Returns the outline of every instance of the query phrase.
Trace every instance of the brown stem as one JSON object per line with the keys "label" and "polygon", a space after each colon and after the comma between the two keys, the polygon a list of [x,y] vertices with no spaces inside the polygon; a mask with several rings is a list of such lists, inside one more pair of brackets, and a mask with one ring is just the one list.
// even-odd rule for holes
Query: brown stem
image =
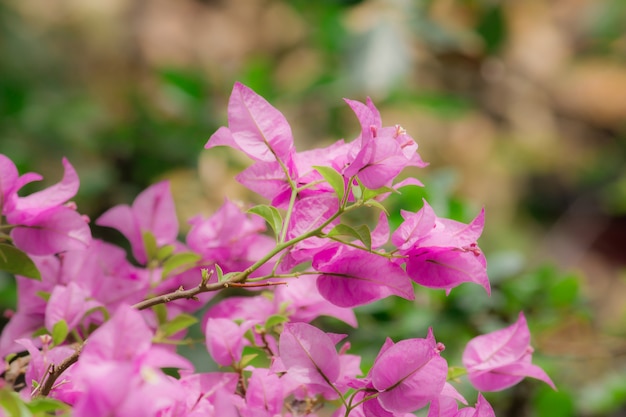
{"label": "brown stem", "polygon": [[64,372],[72,365],[77,362],[81,352],[84,345],[84,342],[77,346],[75,352],[64,360],[57,366],[52,365],[48,368],[47,375],[42,383],[38,392],[33,396],[47,396],[50,392],[54,385],[54,384],[59,377]]}

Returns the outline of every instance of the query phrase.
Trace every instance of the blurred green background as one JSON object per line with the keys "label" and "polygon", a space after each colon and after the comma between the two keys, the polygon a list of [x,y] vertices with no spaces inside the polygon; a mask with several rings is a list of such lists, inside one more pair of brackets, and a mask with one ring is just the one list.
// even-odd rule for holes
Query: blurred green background
{"label": "blurred green background", "polygon": [[[370,363],[387,334],[394,338],[423,337],[431,325],[451,364],[459,363],[461,346],[471,337],[512,323],[523,309],[531,327],[536,362],[545,367],[559,388],[558,393],[531,379],[506,392],[486,394],[499,416],[626,416],[626,87],[626,3],[622,0],[317,0],[47,0],[8,0],[0,3],[0,152],[13,159],[21,171],[42,172],[48,185],[61,178],[61,158],[66,155],[79,172],[82,186],[76,200],[80,210],[94,219],[113,204],[128,203],[146,186],[159,179],[171,178],[181,221],[198,212],[209,214],[227,197],[246,201],[252,197],[231,178],[248,161],[224,149],[202,151],[208,137],[226,121],[227,98],[235,80],[247,84],[280,109],[291,123],[300,150],[324,145],[343,137],[349,140],[358,135],[358,122],[341,98],[364,99],[370,95],[382,113],[384,124],[400,124],[419,142],[421,157],[431,165],[413,173],[427,185],[424,190],[409,190],[393,201],[396,224],[399,207],[416,210],[426,196],[439,215],[468,222],[485,205],[488,223],[480,243],[488,258],[493,294],[489,299],[479,287],[461,286],[448,297],[441,292],[419,290],[417,302],[389,299],[359,310],[361,326],[350,338]],[[6,276],[0,280],[0,308],[14,308],[13,284]],[[472,404],[476,393],[464,391]]]}

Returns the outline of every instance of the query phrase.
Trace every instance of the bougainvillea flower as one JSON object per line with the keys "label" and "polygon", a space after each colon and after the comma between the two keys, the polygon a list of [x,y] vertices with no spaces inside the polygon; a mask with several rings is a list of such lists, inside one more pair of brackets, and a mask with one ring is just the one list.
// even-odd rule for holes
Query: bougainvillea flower
{"label": "bougainvillea flower", "polygon": [[83,249],[89,246],[92,240],[91,232],[86,218],[70,207],[58,206],[41,213],[34,217],[28,217],[28,224],[18,224],[10,233],[16,247],[32,255],[47,255],[72,250]]}
{"label": "bougainvillea flower", "polygon": [[228,128],[222,127],[213,134],[205,146],[206,149],[218,146],[229,146],[242,151],[254,160],[268,162],[276,161],[276,158],[284,162],[292,158],[294,151],[293,138],[289,124],[283,115],[263,98],[247,87],[240,83],[235,83],[228,103]]}
{"label": "bougainvillea flower", "polygon": [[454,417],[458,410],[458,406],[457,401],[467,405],[467,402],[465,399],[450,383],[446,382],[439,396],[430,403],[429,410],[427,417]]}
{"label": "bougainvillea flower", "polygon": [[74,282],[70,282],[67,286],[58,285],[54,287],[46,306],[45,326],[51,333],[57,321],[64,320],[69,330],[74,329],[80,322],[87,311],[102,304],[90,298],[90,294]]}
{"label": "bougainvillea flower", "polygon": [[295,280],[291,280],[288,284],[277,287],[275,291],[274,301],[277,311],[279,306],[283,305],[291,322],[310,322],[314,319],[323,315],[335,318],[357,328],[357,320],[353,309],[340,307],[330,302],[321,295],[318,291],[314,277],[305,276]]}
{"label": "bougainvillea flower", "polygon": [[[78,175],[73,167],[66,158],[63,158],[64,174],[62,180],[58,183],[47,188],[24,197],[18,197],[14,200],[14,204],[11,208],[10,212],[4,212],[8,223],[13,224],[30,225],[31,220],[32,221],[46,211],[60,207],[70,199],[76,195],[79,187],[79,180]],[[38,175],[27,174],[26,179],[22,178],[18,179],[13,190],[15,192],[28,181],[40,179]]]}
{"label": "bougainvillea flower", "polygon": [[249,344],[248,340],[243,335],[254,325],[254,321],[244,321],[240,326],[230,319],[220,318],[209,318],[205,326],[206,346],[208,351],[217,364],[221,366],[228,366],[238,363],[241,359],[244,346]]}
{"label": "bougainvillea flower", "polygon": [[147,263],[147,256],[142,234],[148,232],[153,235],[158,246],[174,243],[178,234],[178,222],[171,193],[169,181],[162,181],[149,187],[138,195],[132,205],[118,205],[108,210],[96,220],[96,225],[111,227],[121,232],[130,242],[133,254],[136,260],[142,264]]}
{"label": "bougainvillea flower", "polygon": [[333,340],[330,335],[307,323],[286,323],[280,336],[279,343],[280,361],[290,376],[303,384],[327,387],[338,379],[341,373],[339,356],[335,347],[337,340]]}
{"label": "bougainvillea flower", "polygon": [[399,253],[406,256],[406,271],[410,278],[419,284],[427,287],[444,289],[448,292],[453,288],[465,282],[472,282],[482,286],[490,294],[490,286],[486,270],[486,260],[476,241],[481,234],[484,224],[484,210],[471,222],[467,224],[448,219],[437,217],[430,205],[424,200],[424,207],[415,213],[401,211],[404,221],[392,235],[392,243],[398,247]]}
{"label": "bougainvillea flower", "polygon": [[275,240],[268,236],[261,233],[266,230],[265,221],[259,216],[244,213],[240,207],[227,199],[220,209],[207,219],[197,216],[189,220],[191,227],[186,240],[190,249],[202,256],[206,263],[218,263],[224,272],[241,271],[252,264],[274,246]]}
{"label": "bougainvillea flower", "polygon": [[444,349],[443,345],[436,343],[431,328],[426,339],[410,339],[404,340],[392,345],[386,342],[383,352],[378,355],[369,373],[372,387],[380,393],[376,399],[382,408],[393,413],[402,413],[411,412],[423,407],[438,397],[442,391],[446,381],[448,368],[446,360],[440,356],[440,352]]}
{"label": "bougainvillea flower", "polygon": [[[480,392],[478,396],[477,402],[475,407],[467,407],[460,410],[455,414],[449,416],[454,417],[495,417],[495,412],[491,406],[482,395]],[[446,416],[443,413],[442,416]]]}
{"label": "bougainvillea flower", "polygon": [[160,368],[193,369],[192,365],[187,360],[168,349],[152,345],[154,333],[147,325],[141,313],[129,306],[122,306],[115,311],[109,320],[90,335],[89,342],[85,344],[75,370],[76,382],[82,391],[73,411],[78,415],[151,416],[157,415],[158,411],[163,410],[176,404],[179,398],[185,398],[185,393],[178,380],[165,375]]}
{"label": "bougainvillea flower", "polygon": [[464,365],[467,369],[469,381],[479,391],[497,391],[505,389],[516,384],[526,377],[536,378],[556,389],[549,376],[539,367],[531,363],[533,350],[530,344],[530,334],[524,314],[520,312],[518,319],[513,325],[487,334],[475,337],[467,345],[464,351],[462,359]]}
{"label": "bougainvillea flower", "polygon": [[320,252],[314,257],[312,265],[315,270],[320,272],[317,282],[317,286],[321,295],[335,305],[342,307],[352,307],[365,304],[392,295],[396,295],[412,301],[415,296],[411,282],[403,269],[393,262],[385,257],[365,251],[340,247],[336,247]]}
{"label": "bougainvillea flower", "polygon": [[361,136],[352,143],[352,147],[347,165],[343,172],[344,176],[351,177],[356,175],[367,188],[374,189],[391,184],[394,178],[407,166],[415,166],[422,167],[426,166],[417,153],[417,143],[399,126],[383,128],[379,112],[368,97],[366,104],[351,100],[345,100],[355,113],[361,126]]}

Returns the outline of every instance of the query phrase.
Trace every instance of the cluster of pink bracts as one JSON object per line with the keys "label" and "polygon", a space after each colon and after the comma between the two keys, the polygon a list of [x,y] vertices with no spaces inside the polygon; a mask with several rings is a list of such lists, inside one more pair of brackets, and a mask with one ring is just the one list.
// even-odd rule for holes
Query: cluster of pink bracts
{"label": "cluster of pink bracts", "polygon": [[[324,332],[308,323],[324,314],[357,326],[353,308],[393,295],[414,300],[413,284],[448,291],[462,283],[473,282],[490,291],[485,258],[476,243],[485,224],[483,211],[469,224],[438,217],[427,203],[416,213],[402,211],[403,223],[391,233],[382,201],[403,186],[422,185],[415,179],[393,182],[406,166],[424,166],[414,141],[400,126],[384,127],[374,104],[346,100],[362,125],[357,139],[306,152],[296,152],[290,128],[283,115],[250,89],[236,83],[228,105],[228,127],[219,128],[205,147],[229,146],[247,154],[255,162],[236,179],[271,202],[245,211],[228,200],[211,218],[193,217],[185,242],[178,241],[179,230],[168,182],[157,183],[140,194],[131,206],[116,206],[94,221],[97,225],[118,229],[130,243],[134,264],[120,247],[92,238],[88,222],[69,201],[78,190],[79,177],[66,159],[62,182],[23,198],[17,192],[27,183],[41,178],[36,174],[19,175],[11,160],[0,154],[0,206],[2,218],[0,238],[27,254],[42,275],[40,280],[17,276],[18,306],[0,337],[0,357],[27,350],[31,356],[20,395],[24,401],[44,395],[70,405],[74,416],[314,416],[320,407],[336,407],[335,416],[406,416],[428,405],[428,417],[494,416],[492,408],[480,393],[472,408],[448,380],[448,366],[431,328],[426,337],[385,342],[367,375],[362,375],[359,356],[349,353],[349,343],[337,346],[346,336]],[[523,313],[512,326],[470,340],[462,357],[468,380],[479,391],[503,390],[530,376],[554,386],[543,370],[531,363],[530,335]],[[202,321],[207,351],[221,371],[197,374],[192,364],[173,350],[175,342],[182,343],[193,316],[217,292],[231,287],[249,288],[250,296],[226,297],[209,308]],[[345,224],[341,215],[362,208],[381,211],[376,228]]]}

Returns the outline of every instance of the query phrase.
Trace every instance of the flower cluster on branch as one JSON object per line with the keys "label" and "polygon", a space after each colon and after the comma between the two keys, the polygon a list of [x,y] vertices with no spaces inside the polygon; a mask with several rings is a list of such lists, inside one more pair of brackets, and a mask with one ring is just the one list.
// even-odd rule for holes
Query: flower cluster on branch
{"label": "flower cluster on branch", "polygon": [[[334,407],[334,416],[401,417],[428,406],[428,417],[494,416],[492,408],[480,393],[473,408],[454,387],[459,373],[452,376],[432,329],[422,338],[384,342],[371,369],[363,376],[358,355],[351,352],[344,335],[328,333],[309,323],[325,314],[357,327],[353,308],[391,296],[414,300],[414,285],[449,291],[463,283],[476,283],[490,293],[485,257],[477,244],[484,225],[484,210],[469,224],[438,217],[426,201],[418,212],[402,211],[403,222],[391,232],[384,203],[387,197],[405,186],[423,186],[417,179],[395,180],[405,167],[425,167],[413,138],[400,126],[384,126],[374,103],[346,100],[361,125],[361,133],[351,142],[341,140],[325,148],[298,152],[285,116],[249,88],[237,82],[228,104],[228,126],[217,130],[205,147],[228,146],[248,155],[254,163],[237,176],[238,181],[270,202],[246,209],[229,200],[209,218],[193,217],[185,240],[179,240],[179,226],[167,180],[153,185],[138,195],[132,205],[115,206],[94,221],[96,225],[117,229],[129,242],[133,261],[120,247],[91,237],[89,222],[70,201],[79,188],[78,175],[66,159],[62,182],[26,197],[17,195],[22,186],[41,177],[32,173],[20,175],[10,159],[0,154],[0,268],[16,274],[19,304],[0,337],[0,353],[8,368],[21,351],[30,355],[21,387],[4,373],[0,393],[12,389],[20,393],[3,396],[34,413],[32,405],[46,398],[58,414],[81,416],[250,416],[314,416],[321,407]],[[471,339],[462,357],[468,380],[479,392],[506,389],[529,376],[554,386],[547,374],[531,362],[530,336],[523,313],[511,327]],[[186,330],[197,321],[194,315],[217,293],[233,287],[248,289],[249,296],[227,296],[212,304],[201,320],[206,351],[221,371],[198,374],[190,361],[176,353],[175,345],[187,343]],[[378,222],[374,228],[349,223],[344,215],[358,210],[376,211]]]}

